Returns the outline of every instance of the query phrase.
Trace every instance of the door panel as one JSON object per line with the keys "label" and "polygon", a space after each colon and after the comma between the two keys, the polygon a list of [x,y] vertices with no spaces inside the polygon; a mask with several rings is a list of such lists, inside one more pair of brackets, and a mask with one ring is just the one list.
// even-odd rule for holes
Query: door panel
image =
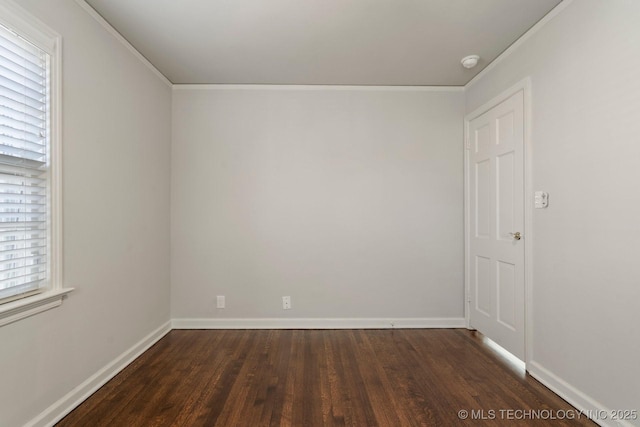
{"label": "door panel", "polygon": [[476,154],[487,153],[490,148],[491,142],[491,128],[489,124],[484,125],[474,130],[475,138],[475,143],[474,145]]}
{"label": "door panel", "polygon": [[476,192],[478,201],[476,205],[475,214],[475,223],[476,221],[475,234],[476,238],[481,238],[488,239],[490,236],[490,226],[491,222],[490,207],[490,202],[489,198],[490,194],[490,182],[491,172],[489,159],[475,163],[476,187]]}
{"label": "door panel", "polygon": [[516,222],[514,217],[515,213],[514,180],[515,174],[514,153],[510,152],[496,157],[496,175],[497,185],[496,189],[497,205],[497,238],[500,240],[511,240],[512,238],[509,233],[515,231]]}
{"label": "door panel", "polygon": [[509,111],[508,113],[496,119],[497,131],[497,145],[501,145],[503,146],[513,144],[515,135],[514,111]]}
{"label": "door panel", "polygon": [[497,268],[497,281],[498,293],[497,316],[498,321],[507,327],[515,331],[516,329],[516,311],[515,288],[516,282],[515,271],[516,269],[514,264],[509,263],[502,261],[498,261]]}
{"label": "door panel", "polygon": [[469,122],[470,149],[469,154],[469,205],[471,217],[469,235],[469,252],[471,261],[470,282],[470,325],[478,330],[520,358],[524,360],[524,240],[514,238],[516,232],[524,233],[524,97],[521,91]]}
{"label": "door panel", "polygon": [[486,316],[490,316],[491,308],[490,291],[491,281],[491,259],[480,256],[476,256],[476,296],[477,294],[476,303],[476,309],[484,315]]}

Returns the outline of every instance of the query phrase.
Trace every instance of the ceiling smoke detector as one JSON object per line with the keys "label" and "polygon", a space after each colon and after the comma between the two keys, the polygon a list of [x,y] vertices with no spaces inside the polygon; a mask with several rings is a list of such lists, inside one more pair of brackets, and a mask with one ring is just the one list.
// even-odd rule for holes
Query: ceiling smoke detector
{"label": "ceiling smoke detector", "polygon": [[462,64],[464,68],[470,69],[476,66],[480,57],[477,55],[470,55],[463,58],[462,57],[461,64]]}

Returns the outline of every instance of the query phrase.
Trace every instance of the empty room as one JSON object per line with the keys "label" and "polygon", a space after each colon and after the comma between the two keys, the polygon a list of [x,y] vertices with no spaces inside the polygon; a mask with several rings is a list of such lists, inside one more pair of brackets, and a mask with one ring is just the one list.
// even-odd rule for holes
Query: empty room
{"label": "empty room", "polygon": [[640,426],[640,78],[640,0],[0,0],[0,427],[89,426],[373,426],[525,425]]}

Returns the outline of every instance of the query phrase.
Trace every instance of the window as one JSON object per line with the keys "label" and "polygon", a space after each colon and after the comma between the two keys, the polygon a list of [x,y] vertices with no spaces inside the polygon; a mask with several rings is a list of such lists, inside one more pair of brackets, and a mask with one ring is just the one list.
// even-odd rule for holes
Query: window
{"label": "window", "polygon": [[60,236],[61,217],[60,213],[59,164],[60,160],[59,139],[58,77],[60,37],[17,6],[1,5],[0,10],[0,312],[0,326],[60,304],[63,295],[71,290],[62,290],[60,266],[61,253]]}
{"label": "window", "polygon": [[48,154],[50,122],[49,118],[48,75],[49,55],[4,27],[0,25],[0,301],[14,298],[37,291],[46,286],[47,277],[48,215],[47,203],[49,164]]}

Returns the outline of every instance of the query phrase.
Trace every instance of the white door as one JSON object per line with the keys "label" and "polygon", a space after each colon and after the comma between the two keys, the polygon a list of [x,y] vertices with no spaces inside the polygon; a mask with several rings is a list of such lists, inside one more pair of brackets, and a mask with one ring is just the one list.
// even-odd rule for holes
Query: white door
{"label": "white door", "polygon": [[468,149],[469,239],[469,319],[472,326],[522,360],[525,356],[524,269],[524,170],[524,91],[520,91],[468,123]]}

